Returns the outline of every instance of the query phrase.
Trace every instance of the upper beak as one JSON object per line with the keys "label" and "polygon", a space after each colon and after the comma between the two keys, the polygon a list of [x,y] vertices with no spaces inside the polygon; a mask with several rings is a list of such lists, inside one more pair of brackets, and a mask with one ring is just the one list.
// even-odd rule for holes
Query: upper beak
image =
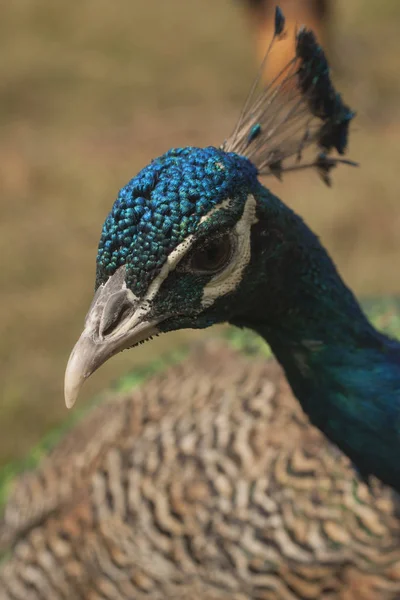
{"label": "upper beak", "polygon": [[66,406],[70,408],[74,405],[84,381],[105,362],[112,356],[129,347],[133,346],[157,333],[156,322],[147,319],[149,311],[148,305],[143,305],[125,285],[125,268],[121,267],[106,283],[98,288],[86,318],[84,330],[72,351],[66,368],[64,390]]}

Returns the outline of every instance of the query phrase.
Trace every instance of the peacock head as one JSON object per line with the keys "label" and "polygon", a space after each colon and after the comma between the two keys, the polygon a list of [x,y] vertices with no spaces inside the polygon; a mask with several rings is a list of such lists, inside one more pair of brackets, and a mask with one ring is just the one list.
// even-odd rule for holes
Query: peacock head
{"label": "peacock head", "polygon": [[[342,155],[346,148],[348,127],[353,114],[333,88],[326,59],[312,32],[302,28],[297,34],[295,55],[276,82],[253,99],[254,86],[232,136],[220,147],[172,149],[152,162],[121,190],[103,226],[97,257],[96,292],[85,321],[84,330],[70,357],[65,378],[66,405],[72,406],[85,379],[110,357],[159,333],[185,328],[203,328],[223,321],[238,322],[244,306],[251,312],[254,298],[260,295],[260,279],[264,284],[268,277],[259,262],[278,253],[273,246],[290,237],[288,224],[282,216],[291,213],[259,183],[258,175],[281,175],[285,170],[314,167],[328,184],[330,169],[343,159],[327,157],[332,148]],[[284,26],[283,15],[277,8],[274,40],[280,41]],[[303,150],[318,148],[317,158],[308,163],[303,161]]]}
{"label": "peacock head", "polygon": [[251,231],[257,220],[256,196],[259,185],[256,166],[245,157],[213,147],[203,148],[188,147],[171,150],[148,165],[121,190],[103,226],[97,256],[96,289],[93,301],[85,320],[84,330],[70,357],[66,378],[66,397],[68,405],[72,405],[84,380],[110,357],[159,333],[185,328],[203,328],[229,319],[240,308],[235,301],[251,261]]}
{"label": "peacock head", "polygon": [[[250,258],[250,229],[256,218],[256,206],[254,195],[258,186],[257,169],[247,158],[212,147],[204,148],[189,147],[171,150],[152,162],[122,189],[104,224],[98,250],[96,283],[97,293],[96,306],[103,306],[99,329],[101,335],[116,335],[120,325],[128,319],[133,327],[140,318],[144,338],[151,332],[175,329],[190,321],[190,327],[202,327],[222,320],[222,315],[212,307],[217,300],[235,289]],[[132,339],[136,340],[137,334],[131,331]]]}

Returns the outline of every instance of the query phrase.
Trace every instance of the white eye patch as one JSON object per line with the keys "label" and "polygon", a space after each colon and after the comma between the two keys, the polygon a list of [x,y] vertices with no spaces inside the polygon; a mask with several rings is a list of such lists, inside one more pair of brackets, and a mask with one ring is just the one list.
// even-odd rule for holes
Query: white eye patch
{"label": "white eye patch", "polygon": [[[248,196],[242,215],[232,232],[236,241],[232,258],[226,268],[211,279],[203,290],[202,307],[206,308],[212,305],[216,299],[227,294],[235,289],[239,284],[244,270],[250,261],[251,249],[251,226],[257,222],[256,213],[256,201],[253,195]],[[144,319],[146,315],[150,313],[152,302],[156,297],[161,286],[168,276],[188,253],[195,242],[195,236],[191,235],[174,249],[168,257],[160,272],[151,283],[145,295],[140,301],[131,319],[126,322],[124,326],[129,329]],[[215,207],[206,215],[202,216],[201,223],[212,217],[213,213],[229,206],[230,200],[227,200]]]}
{"label": "white eye patch", "polygon": [[202,308],[208,308],[219,298],[235,290],[240,283],[243,273],[251,258],[251,227],[257,222],[256,211],[256,201],[253,195],[249,195],[246,201],[242,216],[236,225],[233,231],[236,241],[233,255],[229,263],[225,269],[213,277],[203,289]]}

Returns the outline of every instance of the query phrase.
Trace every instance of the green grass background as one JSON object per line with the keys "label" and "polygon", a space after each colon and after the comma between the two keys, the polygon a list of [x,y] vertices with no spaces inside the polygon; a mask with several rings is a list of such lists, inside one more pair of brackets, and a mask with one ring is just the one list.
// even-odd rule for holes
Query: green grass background
{"label": "green grass background", "polygon": [[[153,157],[173,146],[220,144],[230,131],[256,68],[250,32],[238,0],[114,0],[85,0],[60,4],[50,0],[20,0],[0,6],[0,465],[11,464],[27,454],[47,432],[63,426],[67,419],[62,390],[64,369],[71,348],[79,333],[93,290],[96,248],[101,226],[119,188]],[[331,56],[347,101],[359,111],[350,146],[351,157],[361,162],[361,169],[340,169],[335,175],[335,187],[326,190],[314,174],[291,175],[283,185],[269,180],[268,185],[306,218],[329,248],[346,279],[359,294],[400,292],[400,190],[398,161],[400,154],[400,3],[393,0],[333,0],[335,9]],[[183,332],[163,337],[113,359],[87,384],[82,403],[131,368],[140,368],[175,345],[200,334]]]}

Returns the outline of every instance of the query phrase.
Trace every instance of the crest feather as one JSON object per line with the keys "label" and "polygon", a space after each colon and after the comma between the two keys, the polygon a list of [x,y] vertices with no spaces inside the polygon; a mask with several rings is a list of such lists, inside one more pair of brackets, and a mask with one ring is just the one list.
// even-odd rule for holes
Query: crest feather
{"label": "crest feather", "polygon": [[[285,34],[284,28],[285,22],[282,12],[277,6],[275,16],[275,29],[274,34],[257,76],[250,91],[234,131],[222,146],[224,150],[245,156],[256,166],[260,175],[274,175],[280,178],[283,172],[311,168],[315,168],[326,183],[330,186],[330,170],[339,163],[357,166],[354,162],[337,157],[330,157],[329,153],[334,150],[341,156],[345,153],[347,146],[349,125],[355,114],[342,100],[332,84],[328,62],[312,31],[302,27],[296,32],[294,56],[273,80],[261,92],[257,92],[266,63],[275,44],[279,42]],[[313,148],[317,155],[309,160],[303,160],[305,151]]]}

